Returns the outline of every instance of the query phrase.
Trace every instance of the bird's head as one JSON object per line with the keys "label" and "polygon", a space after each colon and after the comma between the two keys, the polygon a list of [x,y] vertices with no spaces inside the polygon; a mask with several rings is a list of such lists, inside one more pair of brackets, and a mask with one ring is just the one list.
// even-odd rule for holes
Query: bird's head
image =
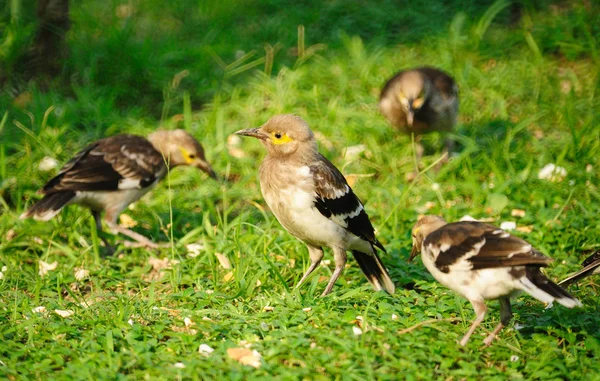
{"label": "bird's head", "polygon": [[189,133],[181,129],[174,130],[159,130],[149,135],[148,139],[157,150],[163,154],[169,164],[169,167],[172,168],[180,165],[193,166],[207,173],[212,179],[217,179],[217,176],[210,164],[206,159],[202,145]]}
{"label": "bird's head", "polygon": [[430,83],[423,74],[417,71],[409,71],[402,76],[399,81],[396,88],[396,94],[398,101],[405,112],[407,117],[407,122],[409,126],[412,126],[414,119],[414,114],[420,110],[428,98],[430,89]]}
{"label": "bird's head", "polygon": [[299,151],[304,151],[307,149],[316,150],[316,142],[314,136],[307,123],[299,117],[291,114],[283,114],[274,116],[268,120],[265,124],[258,128],[244,129],[234,133],[238,135],[254,137],[260,140],[271,155],[284,156],[291,155]]}
{"label": "bird's head", "polygon": [[412,250],[410,255],[409,260],[410,261],[421,252],[422,243],[427,236],[431,233],[446,225],[447,223],[442,217],[434,215],[425,215],[418,220],[412,229]]}

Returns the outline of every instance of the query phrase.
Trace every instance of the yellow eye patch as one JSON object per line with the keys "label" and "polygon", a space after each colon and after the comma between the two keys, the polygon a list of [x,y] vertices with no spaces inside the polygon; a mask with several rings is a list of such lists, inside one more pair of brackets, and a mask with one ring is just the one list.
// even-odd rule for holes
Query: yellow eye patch
{"label": "yellow eye patch", "polygon": [[417,98],[419,99],[415,99],[412,103],[412,108],[414,109],[418,109],[422,106],[424,102],[424,98]]}
{"label": "yellow eye patch", "polygon": [[194,160],[190,154],[185,148],[181,147],[179,147],[179,149],[181,152],[183,157],[187,164],[191,164]]}
{"label": "yellow eye patch", "polygon": [[286,134],[277,132],[273,132],[272,134],[271,132],[271,142],[274,144],[285,144],[290,142],[294,140],[291,138]]}

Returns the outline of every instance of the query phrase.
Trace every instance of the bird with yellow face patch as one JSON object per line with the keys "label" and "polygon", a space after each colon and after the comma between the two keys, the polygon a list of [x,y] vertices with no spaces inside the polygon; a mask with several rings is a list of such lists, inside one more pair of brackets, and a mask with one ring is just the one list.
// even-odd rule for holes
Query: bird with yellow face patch
{"label": "bird with yellow face patch", "polygon": [[274,116],[261,127],[239,131],[235,134],[257,138],[266,148],[268,153],[260,168],[260,183],[263,196],[267,204],[284,228],[307,245],[311,263],[308,269],[298,283],[299,287],[318,266],[324,256],[323,247],[332,248],[335,264],[335,269],[322,295],[327,295],[332,289],[335,282],[343,271],[347,258],[346,252],[350,250],[366,277],[375,289],[394,293],[395,287],[386,269],[377,254],[376,247],[385,252],[383,245],[375,238],[374,229],[364,208],[338,169],[328,160],[318,152],[316,140],[307,123],[299,117],[287,114]]}
{"label": "bird with yellow face patch", "polygon": [[[197,140],[184,130],[160,130],[151,134],[148,139],[135,135],[123,134],[101,139],[91,144],[77,154],[39,191],[45,196],[21,215],[21,219],[31,217],[38,220],[47,221],[59,213],[62,208],[70,204],[77,204],[91,209],[98,231],[102,231],[101,213],[105,211],[104,220],[114,233],[121,233],[137,241],[140,246],[155,248],[159,246],[140,234],[130,230],[117,224],[117,219],[121,212],[131,203],[139,199],[152,188],[166,175],[168,170],[177,166],[194,166],[205,172],[211,177],[216,179],[216,174],[205,157],[203,148]],[[108,247],[111,246],[102,238]]]}
{"label": "bird with yellow face patch", "polygon": [[[458,111],[458,92],[456,83],[449,75],[438,69],[427,67],[422,67],[399,72],[386,83],[380,95],[379,110],[394,127],[405,133],[413,133],[418,137],[423,134],[433,131],[450,131],[455,127]],[[452,141],[446,141],[448,151],[451,147]]]}

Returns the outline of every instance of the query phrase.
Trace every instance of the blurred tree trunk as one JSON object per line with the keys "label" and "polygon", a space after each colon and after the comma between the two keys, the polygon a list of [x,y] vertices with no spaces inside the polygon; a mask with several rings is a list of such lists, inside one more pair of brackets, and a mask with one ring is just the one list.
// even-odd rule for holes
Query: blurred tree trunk
{"label": "blurred tree trunk", "polygon": [[31,48],[23,61],[23,73],[27,79],[36,79],[40,77],[53,77],[60,73],[63,63],[63,61],[67,54],[67,48],[64,42],[66,34],[70,27],[69,8],[69,4],[68,0],[37,0],[37,20],[38,24],[36,34]]}

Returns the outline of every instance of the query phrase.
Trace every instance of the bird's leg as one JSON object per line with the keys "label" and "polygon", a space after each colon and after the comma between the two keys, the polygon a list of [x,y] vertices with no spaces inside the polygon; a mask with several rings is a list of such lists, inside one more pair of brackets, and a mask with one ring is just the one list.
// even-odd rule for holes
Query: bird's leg
{"label": "bird's leg", "polygon": [[144,247],[154,249],[160,248],[160,245],[153,242],[146,237],[140,234],[119,225],[115,222],[109,222],[108,224],[110,228],[115,234],[118,233],[122,234],[138,242],[136,243],[138,244],[127,241],[125,241],[124,245],[129,248]]}
{"label": "bird's leg", "polygon": [[297,284],[295,288],[299,288],[306,280],[309,276],[316,268],[320,263],[323,257],[323,252],[322,248],[309,245],[307,245],[311,262],[311,263],[308,269]]}
{"label": "bird's leg", "polygon": [[487,309],[486,305],[485,305],[484,301],[476,300],[470,300],[475,312],[476,317],[468,331],[461,340],[460,343],[461,346],[465,346],[467,343],[470,337],[483,320],[485,316]]}
{"label": "bird's leg", "polygon": [[108,252],[108,255],[112,255],[115,251],[113,247],[109,243],[104,234],[102,227],[102,221],[100,216],[101,212],[92,210],[91,212],[94,218],[98,235],[103,242]]}
{"label": "bird's leg", "polygon": [[501,321],[495,328],[492,333],[489,334],[483,342],[487,346],[489,346],[498,333],[502,330],[504,326],[508,325],[513,315],[509,297],[507,296],[499,299],[500,307]]}
{"label": "bird's leg", "polygon": [[344,269],[347,260],[346,249],[338,247],[333,247],[334,258],[335,264],[335,269],[324,291],[321,296],[325,296],[330,293],[336,281],[339,277]]}

